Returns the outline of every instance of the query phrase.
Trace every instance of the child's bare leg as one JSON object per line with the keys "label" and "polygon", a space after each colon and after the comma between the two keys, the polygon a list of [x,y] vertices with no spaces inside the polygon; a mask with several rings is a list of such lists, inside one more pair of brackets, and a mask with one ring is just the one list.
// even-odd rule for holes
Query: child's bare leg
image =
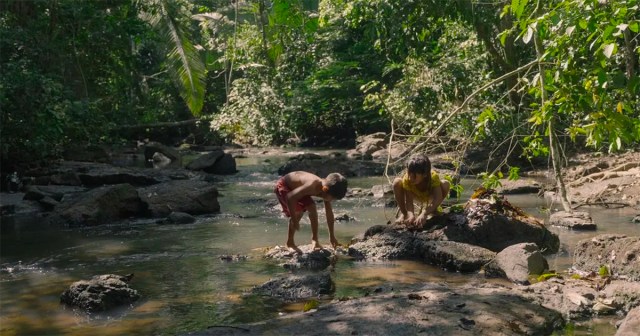
{"label": "child's bare leg", "polygon": [[296,227],[299,227],[299,223],[297,226],[294,224],[293,218],[289,218],[288,232],[288,236],[286,246],[291,249],[292,249],[297,253],[302,254],[302,252],[295,244],[294,240],[294,236],[296,229]]}
{"label": "child's bare leg", "polygon": [[[441,183],[441,190],[443,197],[443,202],[449,195],[449,194],[451,186],[448,180],[442,180]],[[434,214],[439,214],[438,209],[442,203],[442,201],[440,205],[439,203],[438,206],[434,211]]]}
{"label": "child's bare leg", "polygon": [[402,187],[402,178],[395,178],[393,182],[393,187],[394,197],[396,201],[398,208],[399,212],[395,221],[396,224],[404,224],[408,217],[407,218],[406,200],[405,191]]}
{"label": "child's bare leg", "polygon": [[309,218],[311,226],[312,234],[312,248],[315,249],[321,249],[323,248],[318,239],[318,216],[316,211],[309,211]]}
{"label": "child's bare leg", "polygon": [[296,217],[295,226],[294,225],[294,230],[297,231],[300,229],[300,221],[304,213],[302,212],[296,212],[294,216]]}

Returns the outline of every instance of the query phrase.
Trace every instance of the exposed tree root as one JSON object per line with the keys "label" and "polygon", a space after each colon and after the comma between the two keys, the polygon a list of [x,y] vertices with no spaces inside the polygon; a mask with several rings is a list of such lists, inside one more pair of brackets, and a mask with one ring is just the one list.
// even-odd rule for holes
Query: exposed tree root
{"label": "exposed tree root", "polygon": [[621,208],[630,206],[628,205],[630,204],[619,202],[607,202],[601,201],[603,202],[595,202],[597,203],[591,202],[586,202],[576,205],[571,209],[575,210],[583,206],[602,206],[606,208],[611,208],[611,206],[616,206],[616,208]]}
{"label": "exposed tree root", "polygon": [[628,162],[608,170],[590,174],[570,183],[570,187],[577,187],[582,185],[588,182],[597,182],[609,179],[618,177],[629,176],[637,174],[637,172],[629,172],[628,170],[635,168],[640,167],[640,163],[634,162]]}

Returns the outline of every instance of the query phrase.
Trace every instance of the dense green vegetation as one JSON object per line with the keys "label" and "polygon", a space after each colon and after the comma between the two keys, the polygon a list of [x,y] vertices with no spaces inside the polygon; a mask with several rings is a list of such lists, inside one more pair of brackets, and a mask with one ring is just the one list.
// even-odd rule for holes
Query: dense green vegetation
{"label": "dense green vegetation", "polygon": [[513,0],[507,1],[441,0],[115,0],[93,1],[61,0],[1,0],[0,5],[0,129],[3,164],[17,159],[28,160],[55,157],[70,143],[111,144],[122,140],[111,131],[119,126],[199,118],[210,133],[197,141],[230,141],[260,145],[279,145],[291,140],[308,145],[326,144],[328,139],[339,139],[337,145],[353,144],[354,136],[377,131],[393,132],[400,140],[428,144],[509,146],[526,155],[550,155],[568,145],[617,151],[640,141],[640,2],[636,0]]}

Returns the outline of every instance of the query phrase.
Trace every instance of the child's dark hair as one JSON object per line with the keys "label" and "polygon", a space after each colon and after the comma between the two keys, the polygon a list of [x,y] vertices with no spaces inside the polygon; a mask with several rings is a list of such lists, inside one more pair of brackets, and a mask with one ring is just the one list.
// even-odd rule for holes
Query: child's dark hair
{"label": "child's dark hair", "polygon": [[406,164],[407,172],[410,173],[418,173],[430,176],[431,170],[431,163],[429,159],[426,155],[422,154],[414,154],[409,159]]}
{"label": "child's dark hair", "polygon": [[342,175],[338,173],[331,173],[325,178],[326,184],[329,190],[326,192],[330,195],[335,199],[338,200],[342,199],[345,195],[347,190],[347,182],[346,178]]}

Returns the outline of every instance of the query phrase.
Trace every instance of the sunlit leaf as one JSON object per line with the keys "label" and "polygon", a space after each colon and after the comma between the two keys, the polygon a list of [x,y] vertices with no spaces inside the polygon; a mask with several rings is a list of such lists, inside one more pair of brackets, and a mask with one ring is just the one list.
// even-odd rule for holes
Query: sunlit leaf
{"label": "sunlit leaf", "polygon": [[616,52],[617,46],[615,43],[608,43],[610,44],[606,44],[603,49],[603,54],[608,58],[609,58]]}
{"label": "sunlit leaf", "polygon": [[528,28],[527,26],[527,30],[523,37],[523,42],[526,44],[528,44],[531,39],[533,35],[533,30],[530,25]]}
{"label": "sunlit leaf", "polygon": [[623,109],[623,105],[624,106],[622,102],[618,102],[617,107],[616,109],[618,113],[622,113]]}

